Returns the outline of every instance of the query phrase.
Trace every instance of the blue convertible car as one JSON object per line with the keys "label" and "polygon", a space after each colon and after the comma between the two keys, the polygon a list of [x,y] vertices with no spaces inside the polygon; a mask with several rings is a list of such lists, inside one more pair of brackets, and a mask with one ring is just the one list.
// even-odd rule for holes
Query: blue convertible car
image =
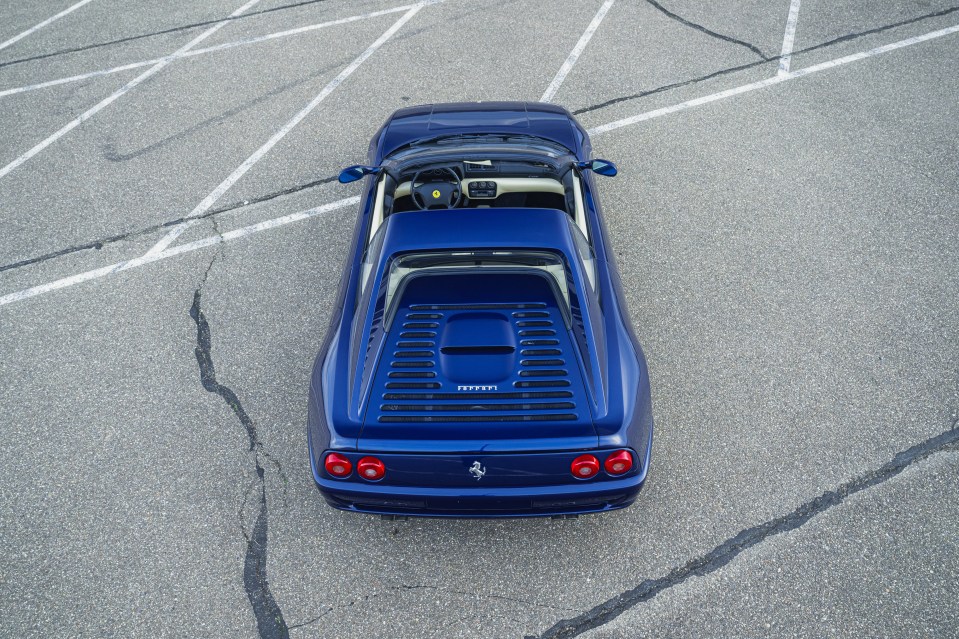
{"label": "blue convertible car", "polygon": [[352,246],[327,336],[313,370],[309,398],[308,432],[312,474],[323,496],[334,508],[386,515],[469,517],[564,516],[623,508],[635,501],[648,472],[653,424],[646,362],[627,315],[594,184],[594,174],[615,175],[613,163],[593,158],[587,133],[566,110],[549,104],[505,102],[416,106],[395,112],[371,141],[368,166],[349,167],[339,176],[342,183],[366,178]]}

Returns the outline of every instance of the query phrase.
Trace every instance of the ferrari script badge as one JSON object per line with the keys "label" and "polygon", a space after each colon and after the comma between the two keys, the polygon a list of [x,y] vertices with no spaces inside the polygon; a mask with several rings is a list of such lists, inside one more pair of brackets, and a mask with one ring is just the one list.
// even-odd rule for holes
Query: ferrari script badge
{"label": "ferrari script badge", "polygon": [[482,479],[482,478],[486,473],[486,468],[481,466],[480,461],[474,461],[472,465],[468,471],[478,480]]}

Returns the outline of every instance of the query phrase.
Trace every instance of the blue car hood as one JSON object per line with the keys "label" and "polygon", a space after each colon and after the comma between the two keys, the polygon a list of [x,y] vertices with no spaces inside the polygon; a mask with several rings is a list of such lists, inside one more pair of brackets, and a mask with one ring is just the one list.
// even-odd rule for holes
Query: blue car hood
{"label": "blue car hood", "polygon": [[451,135],[477,133],[530,135],[540,137],[562,145],[578,158],[583,159],[585,135],[566,110],[558,106],[542,103],[512,102],[474,102],[470,103],[454,103],[416,106],[397,111],[382,129],[378,138],[374,139],[376,146],[374,160],[377,164],[394,151],[414,140],[447,134]]}

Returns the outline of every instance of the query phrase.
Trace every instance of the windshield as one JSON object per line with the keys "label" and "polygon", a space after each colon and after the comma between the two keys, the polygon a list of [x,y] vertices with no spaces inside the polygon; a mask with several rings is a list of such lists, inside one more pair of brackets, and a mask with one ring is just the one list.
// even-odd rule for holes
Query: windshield
{"label": "windshield", "polygon": [[499,151],[506,152],[531,152],[545,155],[551,158],[559,158],[570,155],[571,151],[561,145],[537,136],[509,134],[455,134],[453,135],[443,135],[420,138],[400,147],[388,156],[389,160],[400,161],[411,156],[430,151],[447,152],[454,146],[459,156],[471,153],[486,154]]}

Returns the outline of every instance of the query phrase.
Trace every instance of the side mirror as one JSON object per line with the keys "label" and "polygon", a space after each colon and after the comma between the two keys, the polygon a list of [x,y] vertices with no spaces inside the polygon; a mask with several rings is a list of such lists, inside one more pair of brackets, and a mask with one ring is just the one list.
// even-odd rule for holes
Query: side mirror
{"label": "side mirror", "polygon": [[596,159],[588,162],[577,162],[576,167],[582,170],[590,170],[600,175],[610,177],[617,176],[618,170],[613,162],[601,159]]}
{"label": "side mirror", "polygon": [[355,165],[343,169],[339,175],[338,181],[343,184],[350,183],[359,180],[369,174],[378,174],[383,169],[380,167],[375,167],[360,165]]}

